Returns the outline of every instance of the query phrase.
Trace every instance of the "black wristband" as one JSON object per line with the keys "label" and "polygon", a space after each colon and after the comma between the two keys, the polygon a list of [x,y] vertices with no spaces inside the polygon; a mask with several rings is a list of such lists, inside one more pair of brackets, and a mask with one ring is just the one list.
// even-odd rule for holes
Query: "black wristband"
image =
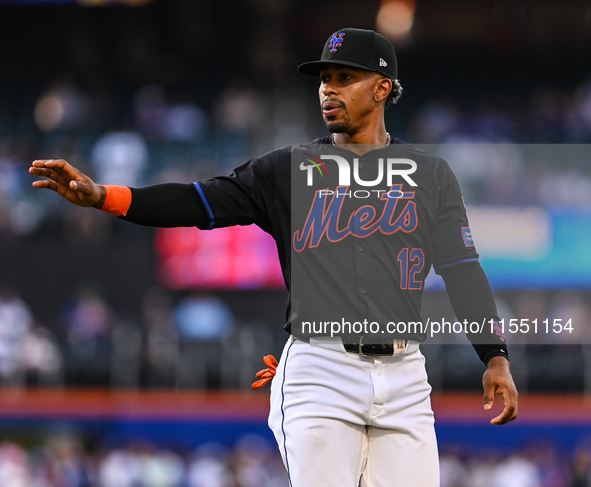
{"label": "black wristband", "polygon": [[486,366],[488,363],[493,357],[502,356],[509,360],[508,351],[506,345],[502,346],[497,345],[493,345],[473,344],[473,347],[481,360]]}

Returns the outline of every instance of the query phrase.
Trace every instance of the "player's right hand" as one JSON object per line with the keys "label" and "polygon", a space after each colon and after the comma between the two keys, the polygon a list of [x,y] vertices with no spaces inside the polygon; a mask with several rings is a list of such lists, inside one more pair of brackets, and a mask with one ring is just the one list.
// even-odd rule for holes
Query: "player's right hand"
{"label": "player's right hand", "polygon": [[67,200],[79,206],[101,208],[104,203],[106,195],[106,189],[102,186],[95,183],[87,176],[64,160],[35,160],[29,169],[29,173],[36,176],[46,177],[46,180],[39,180],[32,183],[35,188],[49,189],[55,191]]}

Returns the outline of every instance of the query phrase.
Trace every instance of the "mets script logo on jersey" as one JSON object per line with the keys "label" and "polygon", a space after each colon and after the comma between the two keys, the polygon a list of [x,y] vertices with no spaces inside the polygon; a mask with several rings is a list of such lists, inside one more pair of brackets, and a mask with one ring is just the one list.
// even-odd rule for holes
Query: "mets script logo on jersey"
{"label": "mets script logo on jersey", "polygon": [[[349,190],[347,186],[338,186],[329,202],[326,190],[317,190],[302,230],[294,231],[293,242],[293,248],[298,252],[303,251],[306,247],[313,248],[318,246],[324,237],[331,242],[337,242],[350,235],[360,238],[365,238],[378,231],[385,235],[389,235],[400,231],[406,233],[412,232],[416,229],[418,220],[417,216],[416,203],[412,200],[416,192],[402,192],[402,184],[394,184],[387,193],[382,194],[380,199],[385,202],[380,216],[373,205],[364,205],[354,210],[345,226],[340,226],[339,222],[345,199],[337,196]],[[400,200],[408,200],[404,208],[397,214],[397,208]],[[388,194],[395,194],[397,197],[389,197]]]}
{"label": "mets script logo on jersey", "polygon": [[[374,187],[380,185],[383,181],[385,171],[386,175],[386,185],[392,188],[394,176],[401,176],[410,186],[417,187],[416,182],[409,176],[417,170],[417,163],[411,159],[397,158],[379,158],[377,162],[377,178],[368,181],[361,179],[359,172],[360,166],[358,158],[353,158],[353,179],[359,185],[365,187]],[[331,161],[336,162],[338,169],[338,182],[339,186],[349,186],[351,183],[351,167],[349,162],[345,157],[334,155],[322,155],[318,158],[308,153],[304,153],[305,161],[300,164],[300,171],[307,171],[307,186],[313,186],[315,173],[319,173],[321,177],[328,176],[328,172],[326,166],[322,161]]]}
{"label": "mets script logo on jersey", "polygon": [[345,33],[343,33],[335,34],[337,33],[333,34],[330,40],[329,46],[330,48],[330,52],[336,52],[338,47],[341,47]]}

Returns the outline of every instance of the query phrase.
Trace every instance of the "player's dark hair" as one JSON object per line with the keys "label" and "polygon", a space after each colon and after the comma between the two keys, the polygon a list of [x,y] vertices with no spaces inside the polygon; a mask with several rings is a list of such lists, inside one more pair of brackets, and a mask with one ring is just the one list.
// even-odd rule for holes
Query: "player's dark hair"
{"label": "player's dark hair", "polygon": [[389,106],[397,103],[402,95],[403,89],[398,79],[391,79],[392,85],[392,89],[387,98],[385,104],[385,109]]}

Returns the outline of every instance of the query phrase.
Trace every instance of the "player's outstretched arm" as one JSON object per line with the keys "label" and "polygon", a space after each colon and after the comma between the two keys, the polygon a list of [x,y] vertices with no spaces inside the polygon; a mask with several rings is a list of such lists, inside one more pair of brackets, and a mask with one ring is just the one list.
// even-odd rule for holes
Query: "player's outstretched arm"
{"label": "player's outstretched arm", "polygon": [[122,186],[105,186],[97,184],[90,178],[64,160],[35,160],[29,170],[32,175],[49,178],[33,182],[33,187],[53,190],[74,204],[85,207],[93,207],[136,224],[157,227],[166,227],[195,226],[202,229],[210,228],[210,218],[199,196],[194,184],[167,183],[141,188],[130,188]]}
{"label": "player's outstretched arm", "polygon": [[491,420],[491,424],[496,425],[504,424],[516,419],[518,411],[518,393],[510,371],[509,361],[505,358],[501,356],[496,356],[489,361],[483,377],[484,397],[484,409],[488,410],[492,409],[496,395],[501,395],[504,404],[504,408],[501,414]]}
{"label": "player's outstretched arm", "polygon": [[33,175],[47,178],[49,179],[35,181],[32,185],[36,188],[49,189],[56,192],[70,202],[83,207],[92,207],[101,208],[105,201],[106,193],[106,189],[102,186],[95,183],[87,176],[64,160],[34,160],[28,172]]}

